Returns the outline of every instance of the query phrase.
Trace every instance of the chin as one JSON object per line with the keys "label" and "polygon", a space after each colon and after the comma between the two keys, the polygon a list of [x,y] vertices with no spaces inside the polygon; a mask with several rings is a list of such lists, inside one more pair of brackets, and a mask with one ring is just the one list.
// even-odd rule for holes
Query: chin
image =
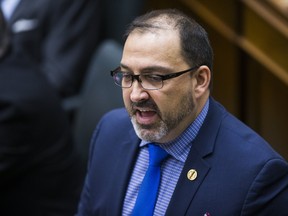
{"label": "chin", "polygon": [[145,125],[141,125],[136,122],[135,118],[132,118],[131,120],[135,131],[138,137],[143,140],[153,142],[157,142],[167,135],[167,130],[163,123],[160,126],[156,127]]}

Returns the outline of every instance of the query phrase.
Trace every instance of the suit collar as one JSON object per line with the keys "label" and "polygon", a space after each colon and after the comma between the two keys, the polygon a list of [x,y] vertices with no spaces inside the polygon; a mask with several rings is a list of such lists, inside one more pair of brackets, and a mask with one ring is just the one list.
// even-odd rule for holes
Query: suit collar
{"label": "suit collar", "polygon": [[[23,19],[26,20],[36,20],[43,19],[39,17],[42,17],[46,15],[46,10],[49,10],[49,4],[50,1],[39,0],[33,1],[35,0],[20,0],[13,13],[9,20],[9,24],[12,25],[19,20]],[[41,12],[38,10],[42,8],[45,8],[45,10],[41,10]]]}
{"label": "suit collar", "polygon": [[129,131],[129,136],[120,144],[118,149],[115,150],[118,151],[119,155],[119,161],[118,159],[116,163],[115,161],[116,167],[115,171],[120,170],[122,171],[118,173],[117,174],[117,184],[114,184],[112,189],[110,190],[112,193],[110,197],[113,197],[110,204],[111,208],[107,211],[109,211],[109,215],[121,215],[124,201],[127,189],[129,183],[130,177],[132,174],[133,168],[136,161],[138,152],[139,150],[139,146],[140,140],[135,133],[133,127],[131,127]]}
{"label": "suit collar", "polygon": [[[204,180],[210,169],[209,162],[205,161],[205,157],[212,154],[222,117],[223,117],[223,112],[216,102],[210,97],[210,104],[208,113],[204,122],[197,136],[193,142],[192,146],[177,184],[166,213],[168,215],[185,215],[185,214],[197,191],[200,186]],[[190,169],[194,169],[197,173],[197,178],[191,181],[187,178],[187,174]],[[181,200],[181,202],[178,201]]]}
{"label": "suit collar", "polygon": [[19,15],[24,14],[21,12],[26,10],[26,7],[30,7],[32,5],[28,6],[30,5],[26,4],[27,2],[27,0],[20,0],[16,7],[15,8],[9,20],[9,24],[10,22],[11,24],[15,22],[19,17]]}

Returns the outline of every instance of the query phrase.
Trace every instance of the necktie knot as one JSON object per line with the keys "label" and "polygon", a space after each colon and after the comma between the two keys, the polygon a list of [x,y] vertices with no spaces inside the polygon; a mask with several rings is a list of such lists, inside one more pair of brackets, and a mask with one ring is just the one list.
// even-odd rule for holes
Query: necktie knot
{"label": "necktie knot", "polygon": [[168,153],[163,149],[157,145],[153,144],[149,144],[148,149],[149,147],[149,165],[156,166],[160,166],[162,162],[168,155]]}

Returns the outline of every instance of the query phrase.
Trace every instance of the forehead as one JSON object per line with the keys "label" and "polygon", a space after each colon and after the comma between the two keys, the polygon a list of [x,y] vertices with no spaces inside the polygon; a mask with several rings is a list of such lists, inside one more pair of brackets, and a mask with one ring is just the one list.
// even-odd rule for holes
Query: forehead
{"label": "forehead", "polygon": [[136,30],[131,33],[128,37],[125,43],[121,63],[125,65],[136,65],[145,67],[145,65],[158,64],[163,66],[177,63],[177,62],[182,60],[179,35],[177,31],[169,29],[157,29],[157,30],[141,32]]}

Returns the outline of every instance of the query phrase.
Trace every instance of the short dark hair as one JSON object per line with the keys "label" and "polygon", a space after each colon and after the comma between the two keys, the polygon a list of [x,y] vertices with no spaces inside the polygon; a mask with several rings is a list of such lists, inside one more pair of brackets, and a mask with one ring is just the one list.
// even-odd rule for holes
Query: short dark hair
{"label": "short dark hair", "polygon": [[[157,31],[157,29],[163,29],[168,26],[174,29],[179,32],[180,41],[182,50],[182,54],[185,60],[191,67],[196,66],[204,65],[208,66],[212,74],[213,66],[213,51],[209,40],[208,35],[204,28],[193,19],[187,15],[180,11],[176,9],[163,9],[159,10],[154,10],[136,18],[129,24],[124,36],[125,41],[131,32],[136,30],[140,32],[153,31]],[[211,81],[210,86],[211,88],[212,83]]]}

